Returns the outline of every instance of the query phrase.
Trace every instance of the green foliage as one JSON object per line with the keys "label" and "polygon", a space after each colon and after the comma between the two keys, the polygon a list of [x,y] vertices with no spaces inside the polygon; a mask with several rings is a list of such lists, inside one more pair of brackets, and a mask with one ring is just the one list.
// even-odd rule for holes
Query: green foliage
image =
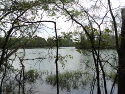
{"label": "green foliage", "polygon": [[[62,91],[63,90],[67,90],[69,93],[71,90],[72,89],[76,89],[77,90],[81,88],[81,89],[85,89],[85,88],[88,82],[89,83],[91,81],[91,77],[90,79],[86,73],[82,73],[81,71],[67,71],[63,73],[59,73],[59,85]],[[53,75],[48,75],[47,79],[46,77],[46,82],[51,85],[54,86],[56,86],[56,75],[55,74]],[[85,76],[87,79],[84,79]]]}
{"label": "green foliage", "polygon": [[55,45],[55,43],[54,38],[49,37],[47,40],[47,43],[48,47],[54,47]]}
{"label": "green foliage", "polygon": [[27,70],[29,71],[25,72],[25,79],[29,82],[34,83],[36,80],[37,78],[38,80],[39,74],[37,70]]}
{"label": "green foliage", "polygon": [[[24,44],[25,42],[26,44],[22,47],[29,48],[38,48],[51,47],[55,47],[55,41],[54,37],[51,38],[50,36],[46,41],[45,38],[40,37],[36,36],[30,39],[26,37],[16,38],[17,37],[12,37],[10,38],[8,43],[7,46],[9,49],[13,49]],[[65,38],[61,39],[63,38],[59,39],[59,46],[64,47],[69,47],[74,46],[74,44],[72,40],[73,39]],[[2,37],[0,37],[0,47],[1,49],[3,44],[4,38]]]}
{"label": "green foliage", "polygon": [[58,59],[59,57],[59,61],[62,65],[62,67],[65,67],[65,63],[68,61],[66,59],[68,58],[73,59],[73,56],[69,55],[67,55],[63,56],[59,54]]}
{"label": "green foliage", "polygon": [[6,81],[9,83],[5,83],[3,86],[3,93],[6,94],[16,94],[16,92],[17,82],[16,84],[14,80],[8,80],[10,81]]}
{"label": "green foliage", "polygon": [[30,47],[28,48],[33,47],[37,47],[35,48],[42,47],[46,47],[47,45],[47,43],[45,39],[41,37],[35,37],[31,39],[30,42],[24,47]]}
{"label": "green foliage", "polygon": [[[107,28],[102,31],[101,30],[101,35],[100,32],[95,28],[91,28],[87,26],[84,27],[87,29],[90,36],[90,38],[88,35],[84,34],[80,34],[80,40],[78,39],[73,39],[77,42],[75,42],[75,47],[81,49],[91,49],[92,45],[96,48],[100,47],[102,49],[111,49],[115,48],[115,35],[110,34],[112,31],[111,30]],[[99,46],[99,42],[100,40],[100,44]],[[91,42],[90,40],[91,38]]]}
{"label": "green foliage", "polygon": [[72,39],[72,32],[67,32],[69,33],[63,32],[60,33],[62,34],[59,38],[59,46],[64,47],[69,47],[74,46],[74,43]]}

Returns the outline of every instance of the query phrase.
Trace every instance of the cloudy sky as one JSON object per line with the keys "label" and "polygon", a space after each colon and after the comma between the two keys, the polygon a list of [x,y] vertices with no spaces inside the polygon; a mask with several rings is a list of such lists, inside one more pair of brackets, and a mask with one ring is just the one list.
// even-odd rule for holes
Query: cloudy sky
{"label": "cloudy sky", "polygon": [[[49,20],[56,21],[58,34],[60,35],[61,32],[68,32],[73,30],[73,28],[71,28],[72,24],[71,25],[71,21],[65,21],[67,20],[63,17],[58,18],[58,20],[55,16],[55,19],[53,16],[53,18],[45,16],[44,15],[43,20]],[[44,26],[40,29],[39,28],[40,33],[38,33],[38,37],[39,36],[43,37],[47,39],[49,37],[51,37],[55,35],[53,27],[54,27],[53,23],[43,23],[46,25]],[[125,0],[111,0],[111,4],[113,7],[114,8],[119,8],[117,7],[124,8],[125,8]],[[88,6],[91,2],[89,2],[94,0],[85,0],[86,1],[87,1],[86,5]],[[107,0],[100,0],[105,4],[107,4]],[[82,4],[84,0],[83,0],[81,0],[80,4],[81,2]]]}
{"label": "cloudy sky", "polygon": [[[65,18],[61,18],[61,17],[57,19],[56,20],[56,16],[55,19],[50,18],[46,17],[44,17],[43,20],[49,21],[47,20],[54,21],[55,21],[57,26],[58,35],[62,34],[60,33],[62,32],[66,32],[71,31],[71,24],[72,26],[71,22],[67,21],[66,20]],[[45,24],[41,27],[42,28],[37,31],[41,32],[37,35],[43,37],[47,39],[49,37],[51,37],[55,35],[54,28],[54,24],[52,23],[43,23]]]}

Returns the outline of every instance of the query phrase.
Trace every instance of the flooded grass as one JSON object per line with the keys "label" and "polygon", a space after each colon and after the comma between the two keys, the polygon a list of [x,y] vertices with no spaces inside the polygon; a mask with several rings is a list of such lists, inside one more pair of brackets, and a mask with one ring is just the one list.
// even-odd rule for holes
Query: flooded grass
{"label": "flooded grass", "polygon": [[[59,73],[59,85],[61,90],[67,90],[69,92],[73,89],[74,90],[85,89],[87,84],[88,84],[91,78],[89,78],[88,76],[88,73],[84,73],[80,71],[67,71],[63,73]],[[50,85],[55,87],[56,85],[56,75],[54,74],[52,75],[47,76],[46,81],[46,83],[50,84]],[[88,77],[88,79],[86,79],[87,77]]]}

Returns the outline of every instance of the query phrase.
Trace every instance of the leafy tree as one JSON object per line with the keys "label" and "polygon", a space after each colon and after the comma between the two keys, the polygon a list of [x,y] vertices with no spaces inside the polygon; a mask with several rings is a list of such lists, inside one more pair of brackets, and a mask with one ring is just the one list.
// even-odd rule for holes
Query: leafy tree
{"label": "leafy tree", "polygon": [[48,44],[47,43],[45,39],[40,37],[36,37],[35,39],[37,44],[37,47],[44,47]]}
{"label": "leafy tree", "polygon": [[[38,27],[42,24],[39,23],[44,21],[40,20],[42,19],[42,13],[38,15],[39,11],[45,12],[43,11],[47,11],[49,16],[55,16],[56,12],[60,12],[62,16],[63,15],[66,16],[68,20],[72,20],[74,25],[79,26],[82,31],[86,35],[83,37],[81,37],[82,43],[87,40],[87,44],[89,43],[91,46],[91,50],[93,57],[93,63],[95,75],[94,74],[93,79],[96,79],[96,84],[94,80],[92,83],[91,90],[91,94],[93,94],[93,91],[95,87],[95,85],[97,86],[97,94],[102,94],[102,90],[104,90],[103,93],[108,94],[106,78],[106,71],[104,68],[105,64],[108,64],[114,67],[111,63],[107,60],[102,59],[100,55],[101,48],[104,48],[108,43],[107,39],[112,39],[108,35],[103,33],[102,30],[103,32],[102,26],[105,26],[105,23],[109,25],[110,21],[107,23],[107,19],[111,17],[112,22],[113,30],[115,37],[115,48],[118,53],[118,68],[115,68],[117,72],[116,76],[111,89],[110,94],[113,94],[113,89],[117,79],[118,77],[118,94],[125,94],[125,80],[124,82],[125,76],[125,62],[124,58],[125,54],[124,50],[125,34],[124,35],[125,27],[125,19],[124,15],[125,13],[125,9],[122,9],[122,26],[121,33],[119,34],[115,16],[114,13],[110,0],[106,0],[108,5],[106,5],[102,2],[98,0],[94,1],[90,0],[91,2],[88,6],[86,2],[83,6],[80,0],[77,1],[73,0],[32,0],[23,1],[19,0],[4,0],[0,1],[0,26],[1,24],[0,31],[4,37],[1,40],[1,47],[0,66],[0,70],[2,70],[2,74],[0,86],[0,93],[2,93],[3,87],[4,82],[6,82],[7,73],[11,72],[10,71],[11,65],[8,61],[8,58],[13,54],[20,48],[24,47],[27,43],[29,43],[32,38],[32,44],[31,44],[33,47],[36,42],[41,43],[40,41],[36,41],[33,37],[36,32]],[[15,78],[19,83],[19,87],[25,86],[24,85],[24,70],[25,66],[23,65],[22,60],[23,59],[19,58],[21,66],[21,69],[18,75],[20,76],[21,84],[17,76]],[[53,46],[55,42],[56,41],[50,38],[48,38],[47,42],[49,46]],[[58,45],[57,34],[56,35],[56,39],[57,53],[58,53]],[[57,63],[58,59],[58,55],[59,54],[57,54],[55,62]],[[45,43],[45,40],[43,39],[38,38],[38,40],[43,40]],[[106,27],[105,32],[109,31]],[[105,11],[101,14],[102,9]],[[10,50],[9,49],[9,48],[15,48]],[[23,88],[22,92],[25,93]],[[111,16],[107,15],[111,13]],[[104,38],[105,42],[102,42]],[[67,37],[65,33],[63,34]],[[13,36],[17,38],[12,38]],[[110,38],[105,38],[108,36]],[[57,82],[57,87],[58,85],[58,80]],[[19,90],[19,94],[20,94],[20,88]],[[25,40],[24,42],[24,38],[25,36]],[[59,90],[57,93],[59,94]]]}
{"label": "leafy tree", "polygon": [[[5,1],[1,1],[1,5],[0,6],[2,6],[0,10],[1,12],[0,22],[1,26],[1,34],[2,32],[4,36],[2,48],[2,52],[0,62],[0,67],[2,66],[6,58],[7,60],[11,55],[28,42],[28,41],[23,43],[22,45],[18,44],[16,44],[17,42],[18,41],[18,43],[21,43],[22,39],[23,36],[24,38],[24,36],[30,39],[35,34],[36,30],[35,29],[39,26],[39,22],[38,24],[28,24],[27,22],[31,21],[35,18],[37,14],[37,10],[35,9],[39,6],[37,5],[41,5],[42,1],[41,3],[37,1],[13,1],[7,0]],[[11,50],[9,53],[10,54],[5,54],[8,53],[8,51],[7,49],[11,47],[13,48],[13,46],[14,45],[15,46],[14,48],[16,49]],[[16,36],[19,38],[15,38],[18,39],[16,40],[12,43],[8,42],[15,39],[13,38],[10,37],[14,37],[12,36]],[[14,44],[18,45],[16,47],[15,45]],[[30,17],[28,16],[30,13]]]}
{"label": "leafy tree", "polygon": [[54,39],[49,37],[47,40],[47,45],[48,47],[52,47],[55,46],[55,42]]}
{"label": "leafy tree", "polygon": [[[42,47],[46,47],[47,45],[47,43],[45,39],[41,37],[37,37],[37,36],[29,40],[30,42],[24,46],[29,48],[34,47],[35,48],[36,46],[36,48],[40,47],[38,48]],[[25,40],[24,39],[24,41],[25,41]]]}
{"label": "leafy tree", "polygon": [[63,32],[60,33],[62,34],[59,38],[59,46],[66,47],[74,46],[74,44],[72,38],[72,32],[67,32],[69,33]]}
{"label": "leafy tree", "polygon": [[[103,93],[108,94],[107,84],[106,77],[106,70],[104,69],[105,63],[111,65],[109,61],[107,59],[106,62],[101,57],[101,48],[105,48],[105,46],[109,46],[110,48],[110,43],[108,43],[108,39],[111,39],[111,36],[116,38],[111,40],[116,43],[112,46],[114,47],[115,46],[115,48],[118,54],[118,68],[116,68],[117,74],[116,72],[116,76],[111,88],[110,94],[113,94],[113,89],[116,82],[116,79],[118,79],[118,94],[125,94],[125,88],[124,90],[125,85],[125,81],[122,80],[125,79],[125,71],[124,73],[125,67],[124,69],[125,62],[123,61],[125,61],[123,57],[125,56],[124,49],[125,47],[123,46],[125,41],[124,40],[125,23],[124,20],[125,19],[124,15],[124,11],[125,9],[122,9],[122,28],[120,34],[121,32],[121,42],[120,42],[118,28],[119,28],[116,22],[117,22],[114,11],[115,9],[112,8],[110,0],[107,0],[105,4],[103,1],[94,0],[96,1],[94,1],[90,0],[91,3],[87,3],[87,1],[83,3],[80,2],[82,2],[81,0],[79,1],[70,2],[69,4],[64,4],[66,3],[62,1],[64,0],[60,0],[60,2],[55,4],[57,9],[59,9],[61,14],[66,16],[68,20],[72,20],[73,22],[74,25],[75,23],[77,30],[79,26],[81,31],[85,33],[88,40],[90,41],[91,45],[91,51],[93,56],[94,70],[96,75],[92,78],[95,79],[96,79],[97,93],[97,94],[101,94]],[[102,27],[105,27],[106,29],[104,30],[105,32],[109,32],[110,30],[106,28],[108,26],[110,28],[108,25],[105,24],[112,24],[112,25],[113,27],[113,36],[111,35],[105,34],[104,35]],[[95,82],[92,82],[91,93],[92,94],[95,87]],[[94,27],[98,28],[95,31]],[[100,10],[104,12],[101,14]],[[103,89],[102,89],[101,85],[103,85]],[[112,20],[112,23],[109,21],[110,20]],[[86,27],[86,23],[87,25],[89,27]],[[104,90],[105,91],[100,91],[103,90]],[[113,1],[112,4],[113,6]],[[107,2],[107,6],[106,4]],[[104,42],[103,40],[104,38]],[[120,45],[118,44],[120,43]],[[113,67],[115,67],[114,65]],[[94,45],[95,44],[97,45]]]}
{"label": "leafy tree", "polygon": [[[18,74],[15,76],[15,80],[16,80],[19,86],[18,93],[19,94],[25,94],[24,83],[25,85],[25,67],[23,63],[24,56],[20,57],[19,58],[16,54],[17,50],[26,46],[26,44],[30,43],[31,40],[32,42],[31,46],[35,47],[34,46],[34,44],[37,42],[39,45],[37,46],[46,46],[39,43],[44,42],[45,42],[45,40],[41,38],[37,38],[38,40],[36,41],[33,37],[37,31],[38,27],[42,25],[41,22],[47,22],[47,21],[42,21],[43,14],[46,10],[49,14],[52,14],[54,12],[50,9],[54,6],[50,7],[51,6],[49,5],[56,1],[54,0],[49,1],[47,0],[1,0],[0,3],[0,26],[1,24],[0,31],[1,35],[3,35],[0,41],[1,50],[0,51],[1,55],[0,56],[0,71],[2,71],[1,73],[0,90],[0,94],[6,93],[6,91],[4,91],[4,85],[9,82],[8,78],[13,71],[14,70],[12,65],[10,61],[9,62],[9,57],[14,54],[16,55],[14,56],[17,57],[20,61],[21,69],[17,71],[15,70]],[[55,25],[55,22],[53,21],[48,21],[48,22],[53,22]],[[59,59],[56,59],[56,63],[57,61]],[[14,60],[12,60],[12,63],[15,59],[15,57]],[[25,49],[24,52],[25,54]],[[22,90],[20,90],[21,88]],[[20,92],[22,91],[22,93]],[[11,80],[11,77],[10,78]]]}

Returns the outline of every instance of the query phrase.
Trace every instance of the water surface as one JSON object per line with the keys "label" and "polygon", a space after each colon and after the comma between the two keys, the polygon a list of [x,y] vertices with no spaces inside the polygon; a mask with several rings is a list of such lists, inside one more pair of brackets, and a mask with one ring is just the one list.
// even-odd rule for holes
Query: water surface
{"label": "water surface", "polygon": [[[50,76],[55,74],[56,67],[55,66],[55,60],[56,50],[54,49],[46,49],[40,48],[42,49],[24,49],[26,50],[20,49],[16,54],[19,58],[18,58],[16,58],[16,60],[13,64],[15,69],[20,69],[20,66],[19,59],[23,57],[24,60],[23,63],[25,66],[25,70],[38,70],[42,75],[41,74],[43,80],[37,80],[35,84],[29,85],[27,85],[27,88],[33,87],[34,89],[34,94],[56,94],[56,87],[46,82],[46,77]],[[83,73],[86,73],[86,76],[81,76],[79,79],[79,81],[85,81],[86,79],[90,79],[90,83],[91,81],[91,77],[93,74],[94,73],[92,69],[93,67],[93,61],[92,56],[90,51],[86,50],[81,50],[81,52],[77,51],[78,50],[73,47],[60,47],[59,50],[59,62],[58,60],[59,68],[59,73],[63,73],[70,72],[74,71],[75,72],[79,71]],[[115,60],[117,56],[116,52],[113,50],[102,50],[100,53],[100,57],[105,60],[107,60],[114,65],[117,63]],[[90,87],[87,83],[86,87],[78,87],[78,89],[75,89],[71,88],[69,92],[65,89],[60,90],[60,94],[89,94],[90,92]],[[107,71],[107,73],[111,73],[113,70],[114,69],[110,67],[109,64],[105,64],[105,71]],[[110,90],[112,82],[111,80],[107,80],[107,86],[109,90],[108,90],[110,93]],[[114,90],[116,91],[112,94],[116,94],[117,90]],[[11,59],[15,57],[13,56],[12,56]],[[75,81],[78,83],[80,82]],[[89,73],[89,77],[88,75]],[[89,78],[87,78],[88,76]],[[96,90],[95,91],[96,93]]]}

